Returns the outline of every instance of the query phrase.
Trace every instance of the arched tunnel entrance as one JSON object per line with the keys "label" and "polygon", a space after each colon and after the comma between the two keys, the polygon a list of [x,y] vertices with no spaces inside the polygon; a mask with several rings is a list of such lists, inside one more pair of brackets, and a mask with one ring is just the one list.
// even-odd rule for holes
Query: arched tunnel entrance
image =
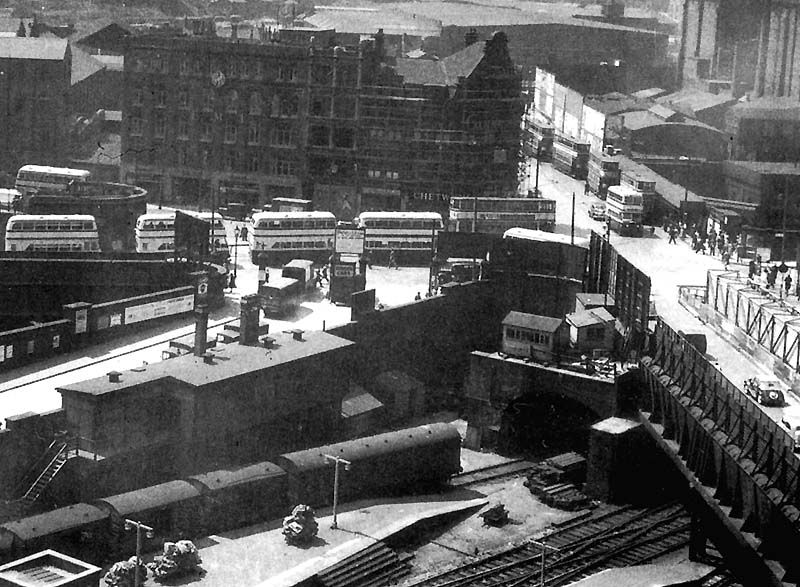
{"label": "arched tunnel entrance", "polygon": [[587,454],[588,449],[589,427],[600,419],[598,415],[581,403],[555,393],[539,392],[525,393],[509,403],[502,415],[497,445],[498,451],[506,454],[544,456],[571,451]]}

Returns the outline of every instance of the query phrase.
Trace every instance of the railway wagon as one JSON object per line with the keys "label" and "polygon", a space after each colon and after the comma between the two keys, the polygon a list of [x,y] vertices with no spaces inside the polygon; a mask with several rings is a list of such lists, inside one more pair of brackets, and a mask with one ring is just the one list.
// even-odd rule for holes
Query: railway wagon
{"label": "railway wagon", "polygon": [[225,531],[262,521],[274,519],[285,515],[292,506],[286,501],[287,477],[283,469],[270,462],[261,462],[245,466],[227,468],[186,478],[191,483],[200,486],[203,497],[199,512],[198,533]]}
{"label": "railway wagon", "polygon": [[461,440],[457,430],[449,424],[437,423],[377,435],[281,455],[275,461],[288,473],[288,497],[291,504],[303,503],[314,506],[331,504],[335,469],[332,457],[338,457],[349,462],[347,466],[339,464],[339,499],[344,501],[389,493],[412,492],[423,492],[446,483],[451,476],[460,472],[460,452]]}
{"label": "railway wagon", "polygon": [[107,540],[109,528],[109,512],[90,504],[79,503],[6,523],[0,526],[0,563],[5,563],[23,556],[49,548],[91,563],[102,563],[107,551]]}
{"label": "railway wagon", "polygon": [[109,514],[109,541],[108,545],[111,550],[118,548],[125,552],[134,552],[136,543],[136,532],[128,532],[124,530],[125,519],[133,519],[154,528],[155,534],[154,539],[159,543],[165,540],[174,540],[194,535],[198,526],[198,519],[201,503],[201,491],[186,480],[176,480],[96,500],[92,503]]}

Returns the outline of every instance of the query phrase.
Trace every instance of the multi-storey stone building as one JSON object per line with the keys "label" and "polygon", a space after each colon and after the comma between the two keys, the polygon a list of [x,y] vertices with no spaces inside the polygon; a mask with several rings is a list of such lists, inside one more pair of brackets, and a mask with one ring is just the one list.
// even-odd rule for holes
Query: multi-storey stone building
{"label": "multi-storey stone building", "polygon": [[0,171],[4,173],[3,182],[13,182],[13,177],[19,167],[27,163],[56,165],[65,161],[71,72],[71,52],[67,41],[62,39],[18,37],[0,37]]}
{"label": "multi-storey stone building", "polygon": [[520,80],[509,58],[504,34],[468,47],[441,62],[404,59],[388,60],[384,55],[382,34],[353,46],[337,46],[334,31],[314,30],[266,32],[255,39],[218,38],[200,21],[194,21],[190,31],[161,32],[131,37],[126,54],[122,144],[123,180],[147,187],[158,201],[206,206],[227,201],[243,201],[255,208],[278,196],[311,198],[318,209],[329,209],[343,219],[369,208],[402,209],[446,207],[446,195],[505,193],[516,190],[519,150]]}

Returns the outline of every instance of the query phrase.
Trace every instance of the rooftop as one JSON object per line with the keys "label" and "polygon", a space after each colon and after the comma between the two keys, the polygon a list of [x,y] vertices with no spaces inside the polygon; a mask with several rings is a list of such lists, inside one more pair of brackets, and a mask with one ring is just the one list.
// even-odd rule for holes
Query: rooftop
{"label": "rooftop", "polygon": [[484,57],[485,42],[477,42],[452,55],[438,61],[401,58],[397,59],[395,69],[407,84],[434,86],[456,86],[460,77],[468,77],[474,70]]}
{"label": "rooftop", "polygon": [[606,306],[614,306],[615,304],[614,298],[602,293],[591,293],[584,292],[576,294],[575,298],[585,306],[587,305]]}
{"label": "rooftop", "polygon": [[435,19],[414,15],[404,11],[378,8],[343,6],[315,6],[316,13],[304,19],[309,23],[319,28],[334,28],[337,33],[371,35],[382,29],[386,35],[408,35],[422,37],[438,37],[441,33],[441,22]]}
{"label": "rooftop", "polygon": [[739,160],[726,162],[727,164],[747,169],[751,171],[765,175],[800,175],[800,165],[796,162],[782,162],[750,161]]}
{"label": "rooftop", "polygon": [[248,374],[255,373],[318,354],[347,348],[355,344],[342,338],[321,331],[310,331],[303,334],[303,340],[295,340],[291,333],[277,333],[269,335],[276,341],[271,349],[267,349],[262,346],[248,346],[236,343],[215,347],[211,352],[217,358],[209,364],[201,357],[190,354],[151,364],[140,370],[123,372],[118,383],[110,383],[107,376],[92,379],[58,388],[56,391],[88,394],[98,396],[127,389],[132,389],[155,380],[170,378],[196,388]]}
{"label": "rooftop", "polygon": [[616,319],[604,308],[600,307],[598,308],[583,310],[566,315],[565,319],[568,323],[577,328],[594,325],[610,323]]}
{"label": "rooftop", "polygon": [[[505,6],[500,4],[456,3],[437,0],[426,2],[392,2],[381,5],[385,8],[403,11],[417,17],[421,16],[440,21],[442,26],[510,26],[548,24],[559,24],[569,26],[610,29],[644,33],[645,31],[627,26],[584,19],[579,16],[600,16],[599,7],[582,7],[578,4],[537,2],[509,3]],[[646,33],[653,36],[652,30]]]}
{"label": "rooftop", "polygon": [[516,326],[529,329],[550,332],[554,332],[563,324],[563,319],[537,315],[514,311],[510,311],[502,321],[502,325]]}
{"label": "rooftop", "polygon": [[689,108],[695,114],[704,110],[728,104],[733,104],[737,101],[728,93],[723,93],[715,94],[697,90],[686,89],[659,97],[655,100],[661,104],[669,105],[682,111],[681,107]]}
{"label": "rooftop", "polygon": [[65,39],[47,38],[11,37],[0,37],[0,58],[13,59],[48,60],[60,61],[65,59],[68,49],[68,41]]}

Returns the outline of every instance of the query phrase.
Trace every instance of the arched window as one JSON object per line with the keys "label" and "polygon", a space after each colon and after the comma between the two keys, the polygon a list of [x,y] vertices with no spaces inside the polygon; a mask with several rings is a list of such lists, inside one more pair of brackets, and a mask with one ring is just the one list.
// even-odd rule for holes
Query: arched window
{"label": "arched window", "polygon": [[262,112],[262,96],[258,92],[254,92],[250,95],[249,104],[249,113],[252,115],[260,115]]}
{"label": "arched window", "polygon": [[238,104],[239,98],[237,90],[232,90],[227,94],[226,109],[229,112],[236,112],[238,108]]}

